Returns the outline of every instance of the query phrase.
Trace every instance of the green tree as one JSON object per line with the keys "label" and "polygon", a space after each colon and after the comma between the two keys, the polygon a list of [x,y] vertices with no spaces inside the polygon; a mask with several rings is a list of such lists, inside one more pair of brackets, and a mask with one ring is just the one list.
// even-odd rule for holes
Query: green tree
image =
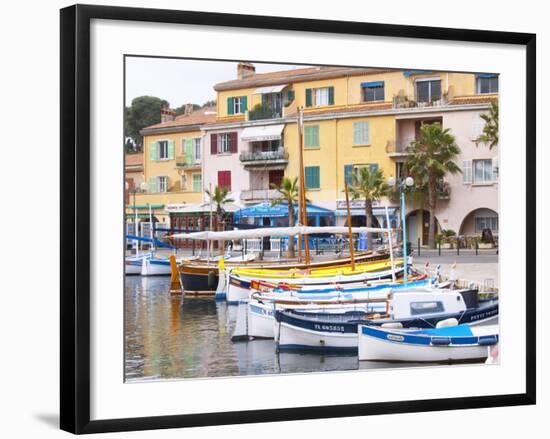
{"label": "green tree", "polygon": [[430,248],[435,248],[435,215],[438,187],[447,173],[454,174],[462,172],[454,161],[461,152],[456,142],[455,137],[451,134],[450,129],[443,129],[439,121],[438,123],[422,124],[420,131],[420,138],[410,143],[407,149],[408,155],[406,166],[409,173],[415,180],[415,186],[420,187],[426,184],[427,192],[427,204],[430,216],[428,236]]}
{"label": "green tree", "polygon": [[124,125],[125,137],[131,137],[139,150],[143,150],[143,138],[139,131],[146,127],[161,122],[161,117],[160,113],[162,108],[170,106],[166,100],[151,96],[141,96],[133,99],[130,106],[125,108],[125,118]]}
{"label": "green tree", "polygon": [[229,191],[227,188],[216,186],[212,192],[205,190],[206,195],[209,197],[210,203],[215,204],[216,208],[216,214],[218,226],[221,223],[225,214],[224,205],[235,201],[229,196]]}
{"label": "green tree", "polygon": [[[299,193],[298,180],[296,176],[293,180],[285,176],[279,186],[273,183],[271,184],[271,188],[276,190],[279,194],[279,198],[272,200],[272,206],[274,206],[285,202],[288,208],[289,227],[293,227],[295,224],[295,220],[294,205],[298,202]],[[294,258],[295,256],[294,236],[288,236],[288,254],[289,258]]]}
{"label": "green tree", "polygon": [[490,150],[498,145],[499,137],[499,107],[497,101],[493,101],[489,109],[489,112],[479,116],[485,121],[484,126],[482,132],[475,140],[476,146],[479,146],[480,143],[488,145]]}
{"label": "green tree", "polygon": [[[360,199],[364,199],[365,206],[366,224],[367,227],[372,227],[373,223],[373,202],[388,194],[390,189],[385,180],[383,172],[379,169],[375,169],[368,167],[361,167],[357,173],[352,173],[352,183],[349,189],[351,196],[353,200]],[[367,241],[368,249],[372,249],[372,233],[367,233]]]}

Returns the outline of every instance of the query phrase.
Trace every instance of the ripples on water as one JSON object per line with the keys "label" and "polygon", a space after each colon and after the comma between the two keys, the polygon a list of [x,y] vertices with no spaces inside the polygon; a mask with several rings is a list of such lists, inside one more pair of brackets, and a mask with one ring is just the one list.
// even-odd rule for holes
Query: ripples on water
{"label": "ripples on water", "polygon": [[232,342],[231,337],[235,323],[237,307],[214,301],[213,297],[200,298],[175,296],[169,295],[170,277],[151,277],[127,276],[125,290],[125,377],[127,381],[138,380],[213,377],[344,370],[389,367],[381,363],[358,362],[357,355],[327,355],[288,353],[276,353],[274,340],[255,340],[247,342]]}

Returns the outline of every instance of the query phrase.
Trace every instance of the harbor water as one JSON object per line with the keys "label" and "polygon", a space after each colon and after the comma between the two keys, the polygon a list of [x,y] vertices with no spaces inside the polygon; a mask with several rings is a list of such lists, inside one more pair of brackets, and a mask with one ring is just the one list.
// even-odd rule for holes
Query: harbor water
{"label": "harbor water", "polygon": [[232,342],[231,338],[235,324],[237,307],[221,302],[216,302],[213,297],[191,297],[173,296],[169,294],[170,277],[152,277],[126,276],[125,295],[125,376],[127,382],[142,380],[218,377],[307,372],[336,371],[391,367],[410,367],[415,365],[358,361],[357,355],[327,355],[296,353],[277,353],[274,340],[259,340]]}

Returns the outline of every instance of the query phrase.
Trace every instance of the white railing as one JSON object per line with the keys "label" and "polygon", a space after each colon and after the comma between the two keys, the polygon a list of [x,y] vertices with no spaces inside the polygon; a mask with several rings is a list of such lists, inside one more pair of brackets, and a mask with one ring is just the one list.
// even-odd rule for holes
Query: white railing
{"label": "white railing", "polygon": [[273,189],[251,189],[249,190],[245,190],[241,192],[241,200],[245,201],[256,200],[273,200],[279,197],[280,195],[278,191]]}

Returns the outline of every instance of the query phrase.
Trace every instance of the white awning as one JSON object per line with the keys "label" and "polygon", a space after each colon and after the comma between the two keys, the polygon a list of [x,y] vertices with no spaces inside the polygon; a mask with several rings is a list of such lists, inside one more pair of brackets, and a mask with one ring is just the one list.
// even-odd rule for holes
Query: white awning
{"label": "white awning", "polygon": [[283,84],[281,85],[269,86],[257,88],[254,92],[253,94],[263,94],[278,93],[282,91],[289,84]]}
{"label": "white awning", "polygon": [[241,140],[248,142],[260,141],[275,140],[280,140],[282,137],[282,131],[284,127],[284,124],[278,124],[276,125],[269,125],[253,127],[248,127],[244,129],[241,135]]}

